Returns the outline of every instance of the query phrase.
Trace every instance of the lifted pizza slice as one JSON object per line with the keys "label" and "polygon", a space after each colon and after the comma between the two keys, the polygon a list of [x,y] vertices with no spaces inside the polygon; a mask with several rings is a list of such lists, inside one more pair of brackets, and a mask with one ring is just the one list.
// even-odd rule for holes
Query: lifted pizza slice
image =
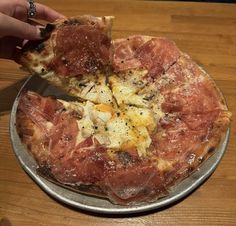
{"label": "lifted pizza slice", "polygon": [[[111,29],[113,17],[108,16],[106,17],[80,16],[75,18],[70,18],[63,20],[59,20],[52,24],[48,24],[43,33],[46,38],[41,41],[31,41],[26,44],[22,50],[19,62],[22,66],[32,74],[36,74],[50,82],[50,83],[63,89],[73,96],[100,103],[103,98],[105,103],[111,101],[111,95],[105,86],[105,81],[98,75],[102,73],[105,74],[109,73],[111,65],[112,58]],[[101,93],[101,97],[98,98],[98,93]]]}

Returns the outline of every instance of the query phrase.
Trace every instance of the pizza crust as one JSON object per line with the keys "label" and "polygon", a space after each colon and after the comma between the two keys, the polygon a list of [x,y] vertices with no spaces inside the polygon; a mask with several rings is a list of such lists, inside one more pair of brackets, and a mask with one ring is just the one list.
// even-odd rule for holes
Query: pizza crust
{"label": "pizza crust", "polygon": [[23,112],[19,110],[18,110],[16,114],[16,128],[18,133],[21,140],[26,146],[28,150],[36,161],[40,168],[41,167],[47,164],[49,156],[49,152],[44,146],[41,142],[41,141],[45,139],[44,135],[39,129],[35,123]]}

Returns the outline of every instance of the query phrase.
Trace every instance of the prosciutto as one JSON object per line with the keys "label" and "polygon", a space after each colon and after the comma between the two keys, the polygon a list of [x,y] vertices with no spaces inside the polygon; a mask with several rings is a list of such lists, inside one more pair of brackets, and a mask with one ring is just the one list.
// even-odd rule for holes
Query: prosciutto
{"label": "prosciutto", "polygon": [[83,16],[76,19],[72,20],[65,21],[58,29],[56,35],[56,43],[54,47],[54,52],[55,56],[51,63],[47,66],[58,74],[67,77],[83,75],[84,74],[95,73],[100,70],[101,71],[105,71],[109,67],[111,60],[111,47],[112,49],[111,40],[109,34],[110,25],[99,19],[95,17]]}
{"label": "prosciutto", "polygon": [[155,79],[169,69],[171,65],[175,63],[180,56],[180,52],[176,46],[173,42],[167,39],[163,38],[156,38],[145,36],[132,36],[125,39],[119,39],[114,42],[114,57],[113,66],[116,72],[120,72],[135,69],[146,69],[148,72],[148,77]]}
{"label": "prosciutto", "polygon": [[[120,169],[115,172],[107,177],[106,176],[105,182],[102,186],[104,190],[106,190],[107,194],[113,202],[118,203],[123,205],[128,203],[130,204],[145,201],[151,200],[158,197],[164,196],[167,192],[165,186],[164,179],[160,172],[149,162],[143,162],[130,167]],[[158,191],[158,196],[156,195]]]}

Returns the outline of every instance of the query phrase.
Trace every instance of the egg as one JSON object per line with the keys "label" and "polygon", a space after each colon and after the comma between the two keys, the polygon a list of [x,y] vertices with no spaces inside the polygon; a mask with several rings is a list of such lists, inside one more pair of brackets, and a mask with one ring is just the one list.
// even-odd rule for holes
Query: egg
{"label": "egg", "polygon": [[[123,148],[129,148],[132,147],[137,140],[135,132],[132,128],[132,126],[125,117],[115,117],[113,118],[107,122],[107,129],[106,133],[108,136],[110,140],[110,145],[107,147],[117,149],[122,147],[123,144]],[[125,147],[124,146],[125,142],[127,146]]]}

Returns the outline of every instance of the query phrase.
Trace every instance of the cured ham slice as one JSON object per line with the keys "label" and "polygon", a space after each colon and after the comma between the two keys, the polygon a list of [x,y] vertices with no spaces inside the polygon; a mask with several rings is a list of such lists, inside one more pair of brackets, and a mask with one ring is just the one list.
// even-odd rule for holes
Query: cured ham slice
{"label": "cured ham slice", "polygon": [[176,46],[173,42],[167,39],[163,38],[157,38],[145,36],[132,36],[125,39],[119,39],[114,42],[114,60],[113,64],[116,71],[125,71],[133,69],[146,69],[148,72],[148,76],[154,79],[162,74],[170,68],[170,66],[176,62],[180,55],[180,52]]}
{"label": "cured ham slice", "polygon": [[49,65],[49,67],[58,74],[66,76],[70,76],[81,75],[85,74],[94,73],[99,70],[105,70],[106,67],[109,67],[111,59],[111,40],[108,34],[108,28],[104,22],[98,18],[86,16],[77,18],[72,21],[65,21],[64,24],[59,27],[56,34],[56,42],[54,48],[55,57]]}

